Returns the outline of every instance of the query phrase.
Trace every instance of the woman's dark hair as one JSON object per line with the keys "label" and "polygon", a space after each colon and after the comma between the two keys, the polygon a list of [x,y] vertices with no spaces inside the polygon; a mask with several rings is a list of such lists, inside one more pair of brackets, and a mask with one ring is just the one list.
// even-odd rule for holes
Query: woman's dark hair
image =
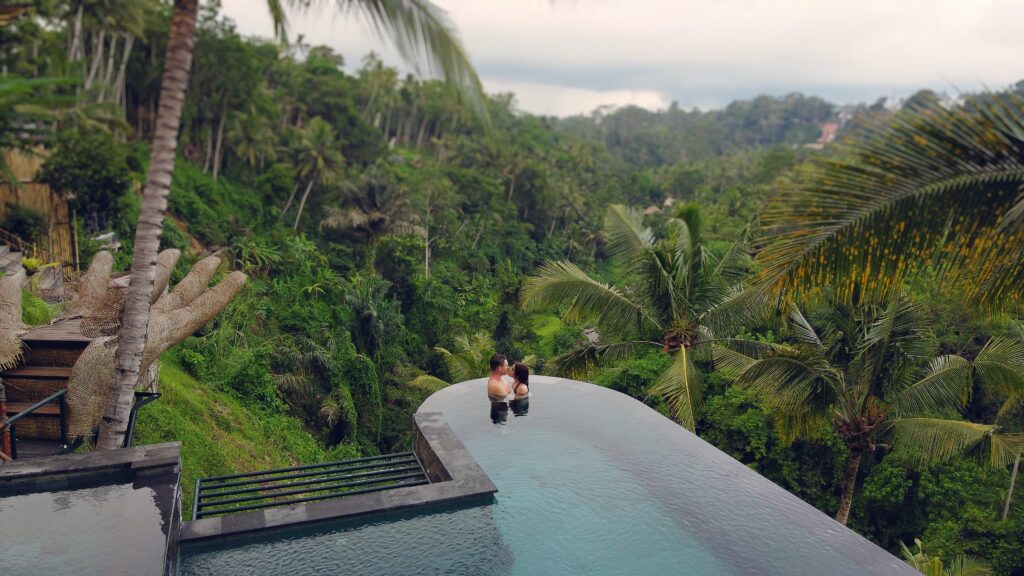
{"label": "woman's dark hair", "polygon": [[494,354],[490,360],[490,367],[492,371],[496,369],[506,362],[507,358],[501,354]]}
{"label": "woman's dark hair", "polygon": [[513,371],[515,379],[518,383],[527,385],[529,388],[529,368],[524,364],[518,362],[514,364]]}

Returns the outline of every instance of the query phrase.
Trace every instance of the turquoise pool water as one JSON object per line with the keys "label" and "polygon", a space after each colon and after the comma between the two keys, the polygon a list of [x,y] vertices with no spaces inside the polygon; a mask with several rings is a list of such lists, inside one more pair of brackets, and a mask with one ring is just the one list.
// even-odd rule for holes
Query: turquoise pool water
{"label": "turquoise pool water", "polygon": [[907,565],[633,399],[595,385],[535,376],[529,409],[494,415],[486,398],[483,379],[452,386],[428,398],[420,412],[440,412],[499,489],[492,505],[355,521],[183,548],[180,569],[183,574],[489,574],[502,575],[570,574],[605,575],[636,574],[767,574],[791,575],[918,574]]}

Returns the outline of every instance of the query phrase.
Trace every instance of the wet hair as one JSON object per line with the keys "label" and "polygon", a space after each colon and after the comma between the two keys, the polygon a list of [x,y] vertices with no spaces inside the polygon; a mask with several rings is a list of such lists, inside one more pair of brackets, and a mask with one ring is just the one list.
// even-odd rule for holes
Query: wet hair
{"label": "wet hair", "polygon": [[490,368],[492,371],[502,366],[502,364],[507,362],[507,358],[501,354],[496,354],[491,357],[490,362]]}
{"label": "wet hair", "polygon": [[529,386],[529,370],[528,366],[522,363],[518,362],[514,364],[513,369],[514,376],[516,380],[519,384],[523,384]]}

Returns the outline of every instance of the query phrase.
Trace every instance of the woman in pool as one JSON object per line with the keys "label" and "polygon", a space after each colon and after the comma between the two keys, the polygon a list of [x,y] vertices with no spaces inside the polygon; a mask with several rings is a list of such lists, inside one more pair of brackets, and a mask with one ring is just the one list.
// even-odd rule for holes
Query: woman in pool
{"label": "woman in pool", "polygon": [[529,383],[529,369],[524,363],[517,363],[513,365],[512,373],[514,381],[512,387],[514,395],[513,399],[510,403],[513,413],[517,416],[521,416],[526,415],[529,409],[529,400],[530,396]]}

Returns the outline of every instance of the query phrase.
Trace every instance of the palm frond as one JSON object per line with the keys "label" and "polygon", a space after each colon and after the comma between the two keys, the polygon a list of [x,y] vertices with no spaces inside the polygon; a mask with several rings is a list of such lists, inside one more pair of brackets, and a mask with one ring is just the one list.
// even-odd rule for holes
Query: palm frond
{"label": "palm frond", "polygon": [[930,362],[926,374],[919,380],[896,392],[889,404],[889,410],[898,416],[915,414],[942,413],[954,411],[967,405],[972,389],[972,366],[967,360],[955,355],[948,355],[935,358]]}
{"label": "palm frond", "polygon": [[610,205],[607,210],[604,222],[604,229],[608,238],[607,251],[612,258],[631,267],[635,265],[637,261],[647,259],[649,251],[654,244],[654,236],[650,229],[643,225],[643,217],[639,212],[621,205]]}
{"label": "palm frond", "polygon": [[672,362],[650,389],[648,394],[663,398],[671,407],[675,417],[682,425],[691,431],[695,430],[697,416],[703,402],[703,384],[701,375],[693,362],[690,351],[683,347],[673,354]]}
{"label": "palm frond", "polygon": [[757,357],[745,354],[741,352],[722,345],[716,345],[712,347],[713,352],[714,366],[716,370],[727,378],[734,380],[740,376],[743,372],[752,366],[757,362]]}
{"label": "palm frond", "polygon": [[[417,73],[421,73],[424,66],[429,74],[440,74],[450,84],[454,85],[470,102],[478,113],[484,114],[482,85],[445,11],[428,0],[333,0],[333,4],[343,13],[359,13],[378,37],[391,43],[400,55]],[[291,6],[305,9],[315,5],[328,4],[330,0],[289,0]]]}
{"label": "palm frond", "polygon": [[922,467],[945,462],[962,455],[973,456],[986,461],[994,467],[1004,467],[1010,464],[1024,441],[1020,434],[999,434],[996,426],[963,421],[932,418],[901,418],[890,421],[892,437],[893,456],[913,465]]}
{"label": "palm frond", "polygon": [[605,360],[614,361],[626,359],[632,356],[640,349],[645,347],[645,343],[637,342],[623,342],[608,344],[595,344],[589,343],[578,345],[568,351],[548,360],[546,366],[548,371],[554,375],[583,380],[587,379],[593,371]]}
{"label": "palm frond", "polygon": [[974,366],[983,382],[1008,397],[1024,397],[1024,339],[996,336],[989,340],[974,361]]}
{"label": "palm frond", "polygon": [[422,374],[408,382],[409,386],[431,393],[436,392],[450,385],[446,382],[436,377],[426,374]]}
{"label": "palm frond", "polygon": [[1018,201],[1024,172],[1024,98],[1014,93],[981,95],[968,98],[963,105],[947,109],[940,106],[903,111],[840,147],[837,154],[817,157],[771,205],[762,216],[765,238],[757,257],[760,269],[755,282],[776,292],[811,294],[828,287],[843,302],[858,297],[877,301],[897,294],[907,274],[937,261],[942,270],[979,283],[1001,276],[984,295],[989,305],[1008,310],[1019,309],[1024,301],[1024,282],[1012,283],[1009,278],[1020,278],[1021,268],[1004,265],[1003,255],[1024,251],[1024,238],[1017,227],[1001,227],[1003,218]]}
{"label": "palm frond", "polygon": [[727,292],[720,300],[712,304],[700,317],[701,323],[716,335],[730,335],[742,330],[745,326],[756,325],[771,318],[781,310],[785,309],[786,301],[770,291],[757,288],[749,288],[742,291]]}
{"label": "palm frond", "polygon": [[522,306],[528,310],[561,306],[568,307],[564,319],[568,321],[593,320],[603,334],[626,336],[661,329],[660,323],[641,305],[620,292],[615,288],[595,281],[574,264],[567,262],[549,262],[540,267],[538,275],[525,280],[522,291]]}
{"label": "palm frond", "polygon": [[789,317],[790,321],[790,326],[794,336],[799,340],[805,343],[818,347],[822,347],[822,342],[817,333],[807,320],[798,306],[793,305],[791,309]]}
{"label": "palm frond", "polygon": [[787,348],[772,351],[769,356],[750,364],[735,377],[736,385],[753,390],[773,415],[784,438],[789,439],[809,432],[818,421],[832,414],[833,407],[842,399],[843,377],[816,349],[807,347]]}

